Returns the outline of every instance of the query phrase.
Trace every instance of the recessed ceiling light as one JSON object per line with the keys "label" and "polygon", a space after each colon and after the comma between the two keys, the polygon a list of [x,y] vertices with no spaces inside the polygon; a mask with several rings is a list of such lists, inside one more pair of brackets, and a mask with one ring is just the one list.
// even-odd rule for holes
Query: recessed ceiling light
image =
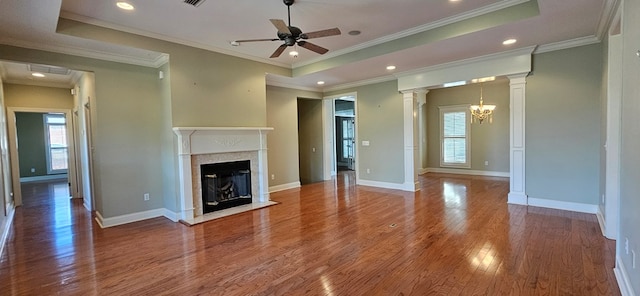
{"label": "recessed ceiling light", "polygon": [[323,81],[318,81],[317,84],[319,85],[323,85],[326,83]]}
{"label": "recessed ceiling light", "polygon": [[518,41],[515,39],[508,39],[504,41],[503,40],[503,45],[509,45],[514,44]]}
{"label": "recessed ceiling light", "polygon": [[361,31],[357,30],[351,30],[353,31],[349,31],[348,34],[354,36],[360,35],[361,33]]}
{"label": "recessed ceiling light", "polygon": [[33,72],[32,75],[32,76],[37,77],[45,77],[45,75],[41,73],[37,72]]}
{"label": "recessed ceiling light", "polygon": [[385,68],[388,70],[395,70],[396,68],[396,66],[392,65],[390,65]]}
{"label": "recessed ceiling light", "polygon": [[124,10],[133,10],[135,9],[133,5],[129,3],[122,1],[116,3],[117,7],[118,7]]}

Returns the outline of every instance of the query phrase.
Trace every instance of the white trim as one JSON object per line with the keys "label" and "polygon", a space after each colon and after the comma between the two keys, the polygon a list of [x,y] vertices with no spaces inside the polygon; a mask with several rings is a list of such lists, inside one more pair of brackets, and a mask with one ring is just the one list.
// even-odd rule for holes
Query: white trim
{"label": "white trim", "polygon": [[552,43],[541,45],[537,47],[533,54],[539,54],[554,51],[567,49],[582,46],[599,43],[601,41],[598,37],[594,36],[584,36],[586,37],[581,37],[573,39]]}
{"label": "white trim", "polygon": [[272,193],[286,190],[290,189],[299,188],[301,187],[301,184],[298,180],[297,182],[293,182],[279,185],[276,185],[269,187],[269,192]]}
{"label": "white trim", "polygon": [[269,78],[273,75],[267,75],[266,81],[266,85],[291,89],[306,91],[317,92],[322,92],[321,88],[302,86],[294,84],[284,82],[271,79]]}
{"label": "white trim", "polygon": [[580,203],[560,201],[555,200],[536,198],[528,197],[528,205],[531,206],[547,208],[578,212],[585,213],[594,214],[598,213],[597,212],[598,205]]}
{"label": "white trim", "polygon": [[178,222],[179,220],[179,213],[171,211],[171,210],[165,208],[163,209],[164,213],[163,216],[170,220],[174,222]]}
{"label": "white trim", "polygon": [[86,203],[86,199],[82,198],[83,202],[83,205],[85,208],[86,209],[90,212],[92,211],[91,206]]}
{"label": "white trim", "polygon": [[[528,197],[526,194],[522,193],[510,192],[508,195],[507,203],[510,204],[523,205],[527,205],[528,203]],[[512,183],[512,181],[509,182]]]}
{"label": "white trim", "polygon": [[8,213],[3,224],[4,225],[0,225],[1,232],[0,233],[0,257],[2,257],[3,251],[5,246],[7,242],[8,236],[14,218],[15,210],[15,206],[14,208],[12,204],[8,206]]}
{"label": "white trim", "polygon": [[617,8],[621,1],[617,0],[606,0],[598,24],[596,32],[596,37],[601,40],[607,33],[613,20],[614,20],[618,10]]}
{"label": "white trim", "polygon": [[428,168],[419,168],[418,171],[418,175],[422,175],[429,172],[430,169]]}
{"label": "white trim", "polygon": [[622,296],[636,296],[634,291],[628,274],[626,270],[627,270],[620,256],[616,256],[616,264],[614,269],[614,273]]}
{"label": "white trim", "polygon": [[[173,37],[144,30],[133,29],[133,28],[99,20],[76,14],[65,11],[61,11],[60,18],[79,22],[115,30],[121,31],[126,33],[144,36],[155,39],[167,41],[172,43],[179,44],[215,52],[258,62],[287,68],[291,69],[291,66],[287,64],[264,58],[260,58],[246,54],[241,53],[219,47],[183,39]],[[158,68],[162,64],[153,67]]]}
{"label": "white trim", "polygon": [[96,220],[101,228],[106,228],[120,225],[135,222],[149,219],[159,217],[165,217],[165,213],[166,209],[162,208],[157,209],[123,215],[104,219],[100,212],[96,211]]}
{"label": "white trim", "polygon": [[330,92],[337,91],[363,86],[380,83],[384,82],[393,81],[397,79],[395,76],[386,75],[384,76],[376,77],[374,78],[357,81],[333,86],[329,87],[323,89],[324,92]]}
{"label": "white trim", "polygon": [[528,0],[505,0],[456,15],[441,19],[437,21],[425,24],[412,28],[393,34],[385,36],[344,49],[329,52],[328,54],[312,59],[293,64],[293,68],[305,66],[346,54],[399,39],[438,28],[465,20],[480,16],[507,8],[527,2]]}
{"label": "white trim", "polygon": [[597,209],[596,215],[601,231],[602,235],[605,236],[606,232],[606,225],[605,218],[602,212],[602,210],[600,206],[598,206]]}
{"label": "white trim", "polygon": [[69,174],[66,173],[62,174],[56,174],[40,176],[22,177],[19,179],[21,183],[24,182],[47,181],[46,180],[67,179],[68,179],[68,175]]}
{"label": "white trim", "polygon": [[453,174],[470,175],[483,176],[500,177],[504,177],[509,178],[510,175],[509,172],[487,171],[475,170],[462,169],[441,168],[424,168],[422,173],[438,173]]}
{"label": "white trim", "polygon": [[[357,183],[357,185],[374,187],[381,188],[398,190],[415,192],[413,188],[408,188],[406,184],[402,183],[394,183],[375,181],[369,180],[357,179],[356,185]],[[412,184],[409,184],[409,187],[411,187]]]}

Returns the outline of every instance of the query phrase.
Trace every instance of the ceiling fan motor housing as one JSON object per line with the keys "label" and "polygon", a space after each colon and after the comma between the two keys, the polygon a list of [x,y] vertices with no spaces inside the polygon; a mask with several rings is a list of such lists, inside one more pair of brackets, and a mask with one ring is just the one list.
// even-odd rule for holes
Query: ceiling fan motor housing
{"label": "ceiling fan motor housing", "polygon": [[283,0],[284,4],[288,6],[291,6],[294,2],[294,0]]}

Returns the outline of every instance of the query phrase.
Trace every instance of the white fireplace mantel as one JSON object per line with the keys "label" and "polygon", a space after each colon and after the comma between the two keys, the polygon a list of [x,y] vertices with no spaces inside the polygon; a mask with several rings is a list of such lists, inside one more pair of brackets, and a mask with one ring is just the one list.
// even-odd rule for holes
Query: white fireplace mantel
{"label": "white fireplace mantel", "polygon": [[[267,144],[266,137],[267,133],[274,129],[269,127],[174,127],[173,131],[178,137],[178,170],[180,197],[180,219],[188,224],[194,224],[238,213],[268,206],[276,203],[269,201],[268,182]],[[258,192],[254,192],[251,204],[240,206],[203,215],[202,211],[194,207],[194,200],[200,199],[200,193],[193,190],[194,182],[199,182],[200,176],[193,176],[193,156],[200,155],[223,155],[238,152],[257,152],[257,180],[251,180],[258,183]]]}

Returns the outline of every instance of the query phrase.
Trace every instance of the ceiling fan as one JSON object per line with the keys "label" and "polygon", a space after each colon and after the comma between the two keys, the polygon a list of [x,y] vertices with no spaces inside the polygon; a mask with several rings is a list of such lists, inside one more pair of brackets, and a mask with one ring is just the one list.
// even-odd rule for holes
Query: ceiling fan
{"label": "ceiling fan", "polygon": [[319,54],[324,54],[330,50],[306,41],[308,39],[340,35],[341,33],[338,28],[327,29],[313,32],[303,33],[302,30],[297,27],[291,26],[290,7],[296,0],[282,0],[287,7],[288,15],[288,25],[282,19],[270,19],[270,21],[278,30],[277,34],[278,38],[268,39],[261,39],[239,40],[232,42],[232,44],[238,44],[246,42],[269,41],[284,41],[284,44],[280,45],[270,57],[271,58],[276,58],[280,56],[288,46],[293,46],[297,44],[299,46]]}

